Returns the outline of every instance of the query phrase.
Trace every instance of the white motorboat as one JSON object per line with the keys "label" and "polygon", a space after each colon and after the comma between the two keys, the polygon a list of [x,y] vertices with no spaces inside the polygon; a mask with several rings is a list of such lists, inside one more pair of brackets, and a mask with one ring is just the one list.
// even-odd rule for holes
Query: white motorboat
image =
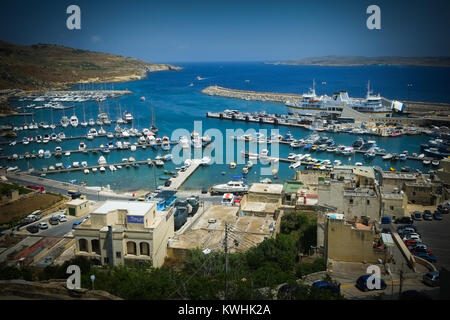
{"label": "white motorboat", "polygon": [[125,112],[123,116],[123,120],[126,122],[130,122],[134,120],[134,118],[132,114],[128,112]]}
{"label": "white motorboat", "polygon": [[210,157],[206,156],[202,158],[201,161],[201,165],[210,165],[212,160]]}
{"label": "white motorboat", "polygon": [[81,151],[84,151],[86,149],[86,145],[82,140],[79,145],[79,148],[77,148]]}
{"label": "white motorboat", "polygon": [[161,149],[165,151],[169,151],[171,146],[170,147],[170,143],[166,142],[163,142],[161,145]]}
{"label": "white motorboat", "polygon": [[105,158],[104,156],[100,156],[98,160],[98,164],[101,165],[105,165],[107,163]]}
{"label": "white motorboat", "polygon": [[89,169],[84,169],[84,173],[87,174],[91,173],[90,172]]}
{"label": "white motorboat", "polygon": [[70,118],[70,123],[72,127],[77,127],[79,123],[79,121],[76,115],[72,115]]}
{"label": "white motorboat", "polygon": [[106,170],[102,165],[99,169],[101,173],[104,173]]}
{"label": "white motorboat", "polygon": [[185,136],[183,136],[179,139],[178,143],[181,148],[185,149],[190,148],[190,143],[189,139]]}
{"label": "white motorboat", "polygon": [[60,121],[61,126],[63,127],[67,127],[70,123],[70,121],[68,117],[67,116],[63,116]]}
{"label": "white motorboat", "polygon": [[199,138],[195,138],[193,141],[192,139],[193,147],[197,149],[202,148],[202,140]]}
{"label": "white motorboat", "polygon": [[211,194],[230,193],[240,193],[247,192],[248,190],[248,186],[241,181],[230,181],[226,184],[222,184],[216,185],[211,188]]}

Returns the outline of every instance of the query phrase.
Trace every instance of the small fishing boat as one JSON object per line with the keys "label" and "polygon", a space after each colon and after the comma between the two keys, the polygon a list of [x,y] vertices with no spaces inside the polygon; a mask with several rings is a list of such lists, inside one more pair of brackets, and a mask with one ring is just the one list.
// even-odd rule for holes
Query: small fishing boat
{"label": "small fishing boat", "polygon": [[437,166],[439,166],[440,163],[439,160],[433,160],[432,163],[432,165]]}
{"label": "small fishing boat", "polygon": [[89,169],[84,169],[84,174],[89,174],[90,173]]}
{"label": "small fishing boat", "polygon": [[94,167],[93,169],[92,167],[92,172],[94,173],[98,171],[98,169]]}
{"label": "small fishing boat", "polygon": [[70,121],[68,117],[67,116],[63,116],[60,121],[61,126],[65,128],[66,127],[70,124]]}
{"label": "small fishing boat", "polygon": [[79,148],[77,148],[81,151],[84,151],[86,149],[86,145],[82,140],[79,145]]}
{"label": "small fishing boat", "polygon": [[389,153],[383,156],[382,157],[383,160],[389,160],[393,158],[393,155]]}
{"label": "small fishing boat", "polygon": [[423,160],[423,164],[426,165],[430,165],[431,163],[431,161],[429,160]]}
{"label": "small fishing boat", "polygon": [[106,170],[102,165],[99,169],[101,173],[104,173]]}
{"label": "small fishing boat", "polygon": [[210,165],[212,160],[211,159],[210,157],[206,156],[202,158],[201,161],[201,165]]}
{"label": "small fishing boat", "polygon": [[231,168],[229,169],[233,169],[236,168],[237,164],[234,162],[230,162],[229,167]]}
{"label": "small fishing boat", "polygon": [[104,156],[100,156],[98,160],[98,164],[101,165],[105,165],[107,163],[105,158]]}

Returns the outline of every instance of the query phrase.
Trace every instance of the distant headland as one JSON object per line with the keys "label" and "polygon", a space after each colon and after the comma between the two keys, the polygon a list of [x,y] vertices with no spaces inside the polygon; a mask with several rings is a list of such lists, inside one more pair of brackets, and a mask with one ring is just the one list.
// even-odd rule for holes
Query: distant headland
{"label": "distant headland", "polygon": [[147,72],[170,70],[180,70],[180,67],[167,64],[155,64],[132,58],[105,53],[84,50],[49,44],[37,44],[29,46],[17,45],[0,40],[0,89],[10,89],[39,90],[49,88],[60,88],[77,83],[112,82],[120,82],[140,79],[146,76]]}
{"label": "distant headland", "polygon": [[292,65],[305,66],[309,65],[314,66],[359,66],[382,65],[390,65],[421,66],[450,67],[450,57],[413,57],[391,56],[370,57],[360,56],[347,56],[329,55],[331,56],[314,57],[310,57],[297,60],[270,62],[265,62],[266,64],[281,65]]}

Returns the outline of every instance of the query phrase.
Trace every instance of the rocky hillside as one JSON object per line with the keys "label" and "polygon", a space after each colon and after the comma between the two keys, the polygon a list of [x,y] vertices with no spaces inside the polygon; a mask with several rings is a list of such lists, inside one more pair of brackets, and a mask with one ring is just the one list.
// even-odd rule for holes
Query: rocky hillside
{"label": "rocky hillside", "polygon": [[166,64],[152,64],[137,59],[109,54],[71,48],[62,46],[46,44],[37,44],[29,46],[17,45],[0,40],[0,89],[7,89],[16,88],[30,90],[58,87],[79,82],[115,82],[139,79],[145,76],[149,72],[168,70],[179,70],[179,67]]}

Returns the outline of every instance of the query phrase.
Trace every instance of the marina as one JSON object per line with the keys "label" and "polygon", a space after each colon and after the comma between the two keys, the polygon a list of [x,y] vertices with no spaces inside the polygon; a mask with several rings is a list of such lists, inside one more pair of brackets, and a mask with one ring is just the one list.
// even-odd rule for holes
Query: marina
{"label": "marina", "polygon": [[[90,185],[110,184],[113,189],[121,190],[159,186],[165,188],[200,189],[204,186],[210,186],[212,181],[223,184],[240,174],[250,182],[258,182],[267,178],[258,174],[265,165],[255,160],[253,169],[249,170],[239,162],[243,150],[235,149],[236,158],[233,165],[224,161],[207,166],[202,164],[178,185],[176,178],[166,172],[180,172],[172,161],[162,161],[163,156],[170,155],[172,147],[177,144],[184,149],[189,147],[193,151],[207,144],[202,139],[190,137],[162,141],[165,136],[169,136],[177,127],[191,128],[195,120],[202,119],[204,125],[203,132],[210,128],[218,128],[223,134],[229,128],[243,127],[244,131],[250,129],[277,129],[284,138],[291,132],[291,140],[280,139],[278,181],[283,181],[292,175],[292,170],[304,166],[319,167],[341,162],[345,164],[368,164],[381,167],[385,170],[417,170],[428,172],[438,168],[439,156],[446,154],[444,149],[435,151],[436,146],[429,143],[431,139],[447,139],[449,132],[440,127],[435,127],[401,117],[386,117],[382,120],[372,118],[348,120],[314,116],[302,116],[290,111],[285,104],[287,100],[301,97],[303,95],[273,93],[278,101],[270,101],[270,96],[257,101],[250,97],[228,99],[202,93],[194,94],[198,86],[188,86],[182,91],[188,96],[194,95],[196,103],[194,114],[186,116],[184,111],[160,112],[180,102],[164,94],[155,92],[149,94],[137,87],[141,83],[150,83],[154,86],[172,90],[170,82],[173,77],[160,73],[149,79],[134,83],[114,84],[119,90],[100,101],[105,85],[93,85],[90,91],[83,85],[75,86],[73,92],[68,91],[58,95],[55,100],[66,99],[68,101],[50,101],[56,97],[45,93],[28,94],[31,98],[45,101],[34,101],[16,98],[11,101],[18,109],[27,111],[25,115],[3,118],[0,124],[6,129],[12,130],[18,137],[1,139],[0,165],[25,172],[31,170],[33,175],[47,174],[60,181],[76,181]],[[314,133],[334,139],[335,145],[325,147],[320,144],[300,145],[300,141]],[[360,138],[375,140],[379,149],[372,152],[349,148]],[[151,170],[123,170],[127,164],[122,160],[131,156],[136,159],[136,168],[145,167],[149,158],[154,165]],[[34,109],[46,103],[58,103],[74,106],[69,111],[62,109]],[[321,161],[292,161],[292,154],[301,155],[311,154],[311,160]],[[99,100],[77,101],[78,92],[89,91],[85,98],[98,96]],[[269,137],[253,136],[255,143],[267,142],[269,151],[271,142]],[[107,160],[102,175],[97,159],[103,155]],[[334,151],[340,146],[349,150]],[[403,156],[398,150],[410,151]],[[170,178],[172,186],[164,186]],[[120,125],[120,134],[114,129]],[[273,89],[283,92],[282,87]],[[153,136],[152,140],[148,140],[149,135]]]}

